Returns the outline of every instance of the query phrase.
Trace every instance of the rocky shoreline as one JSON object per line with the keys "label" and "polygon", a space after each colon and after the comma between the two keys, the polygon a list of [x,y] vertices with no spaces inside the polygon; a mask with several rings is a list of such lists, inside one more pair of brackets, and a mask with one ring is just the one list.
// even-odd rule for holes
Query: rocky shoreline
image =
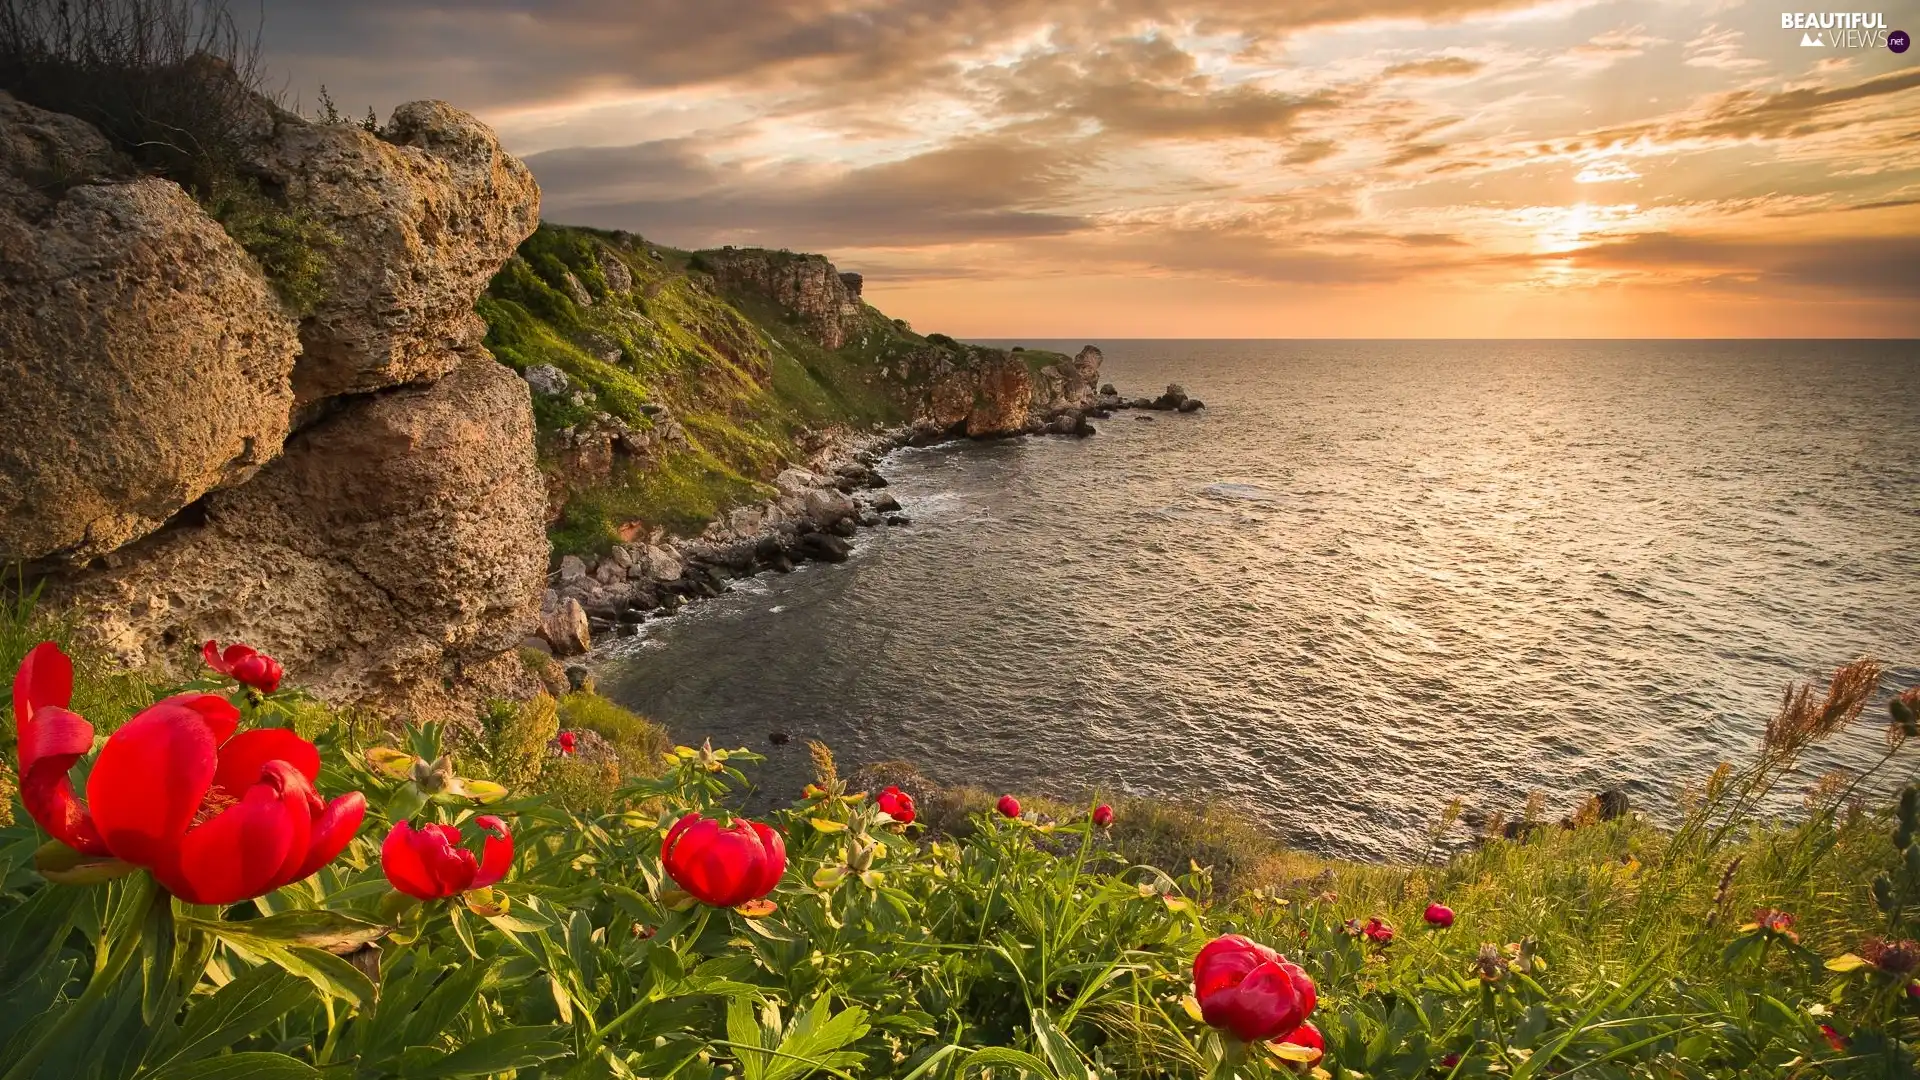
{"label": "rocky shoreline", "polygon": [[[831,437],[802,467],[787,468],[772,481],[779,494],[757,505],[735,508],[694,537],[668,537],[662,528],[614,547],[601,557],[563,556],[549,574],[538,631],[522,645],[563,658],[585,655],[605,639],[634,637],[646,623],[676,615],[688,605],[725,594],[732,581],[765,572],[788,573],[804,562],[843,563],[852,555],[852,539],[861,528],[905,527],[912,525],[877,466],[894,449],[957,441],[969,436],[924,421],[882,432]],[[1097,433],[1091,421],[1129,410],[1193,413],[1206,406],[1175,383],[1157,397],[1124,397],[1110,383],[1102,385],[1085,408],[1063,408],[1029,419],[1020,429],[993,436],[1051,435],[1085,438]]]}

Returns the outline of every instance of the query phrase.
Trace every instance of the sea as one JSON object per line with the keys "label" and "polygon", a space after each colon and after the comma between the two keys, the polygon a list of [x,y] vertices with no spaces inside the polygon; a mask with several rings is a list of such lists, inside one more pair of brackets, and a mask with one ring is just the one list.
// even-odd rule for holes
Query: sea
{"label": "sea", "polygon": [[[1118,412],[1089,438],[1038,437],[899,450],[881,467],[912,525],[861,531],[851,561],[762,576],[612,646],[597,663],[602,691],[661,722],[682,742],[747,747],[770,758],[753,772],[762,799],[785,801],[810,777],[805,741],[824,741],[843,765],[901,759],[939,782],[1079,797],[1117,793],[1224,804],[1289,843],[1330,856],[1394,860],[1423,850],[1431,823],[1458,797],[1470,822],[1541,798],[1554,816],[1611,787],[1657,818],[1722,761],[1747,761],[1785,686],[1865,655],[1888,663],[1888,689],[1920,683],[1920,343],[1909,341],[1096,341],[1106,354],[1102,377],[1133,397],[1178,383],[1207,406],[1195,414]],[[1818,749],[1770,809],[1789,815],[1818,773],[1872,763],[1884,747],[1884,694],[1853,729]],[[1086,341],[997,342],[1074,352]],[[1881,789],[1914,775],[1912,757]]]}

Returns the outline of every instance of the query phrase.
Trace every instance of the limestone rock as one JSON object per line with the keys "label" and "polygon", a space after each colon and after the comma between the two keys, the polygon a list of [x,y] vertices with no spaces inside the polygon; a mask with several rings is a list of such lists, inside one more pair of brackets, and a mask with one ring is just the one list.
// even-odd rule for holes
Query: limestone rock
{"label": "limestone rock", "polygon": [[589,651],[591,644],[590,628],[587,614],[579,600],[569,597],[558,608],[542,617],[541,632],[556,656],[568,656],[581,655]]}
{"label": "limestone rock", "polygon": [[502,150],[494,132],[473,117],[442,102],[424,101],[399,106],[381,138],[352,125],[315,124],[282,112],[250,166],[297,208],[329,227],[341,241],[331,254],[325,298],[299,328],[304,352],[294,373],[295,394],[302,405],[327,397],[436,378],[451,370],[457,348],[476,342],[485,327],[472,312],[475,300],[498,269],[539,222],[539,189],[525,166]]}
{"label": "limestone rock", "polygon": [[604,248],[597,253],[597,263],[610,291],[615,294],[623,294],[630,293],[634,286],[631,270],[621,258],[610,250]]}
{"label": "limestone rock", "polygon": [[865,315],[858,289],[851,287],[824,256],[748,249],[701,252],[700,256],[710,268],[716,281],[726,288],[757,293],[767,297],[787,310],[809,337],[828,350],[841,348],[857,333]]}
{"label": "limestone rock", "polygon": [[545,396],[558,396],[568,394],[572,389],[571,381],[565,373],[553,365],[539,364],[528,368],[521,376],[535,393]]}
{"label": "limestone rock", "polygon": [[99,133],[74,118],[35,109],[0,93],[0,385],[0,564],[21,560],[83,561],[141,537],[202,496],[245,481],[278,453],[289,429],[296,329],[246,253],[177,186],[161,179],[103,179],[112,157]]}
{"label": "limestone rock", "polygon": [[432,385],[357,398],[289,440],[284,454],[241,488],[217,493],[206,501],[204,522],[169,528],[121,551],[112,568],[84,572],[55,584],[51,599],[72,604],[100,643],[134,666],[188,662],[194,645],[209,638],[244,640],[278,657],[299,684],[336,703],[456,709],[456,703],[424,692],[483,670],[510,675],[497,661],[536,624],[547,559],[543,484],[534,459],[530,398],[522,382],[482,352],[462,356],[447,377]]}

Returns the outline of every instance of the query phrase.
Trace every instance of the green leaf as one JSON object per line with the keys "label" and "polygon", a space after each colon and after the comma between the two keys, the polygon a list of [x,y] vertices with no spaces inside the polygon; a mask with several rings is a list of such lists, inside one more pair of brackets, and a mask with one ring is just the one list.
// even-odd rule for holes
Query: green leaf
{"label": "green leaf", "polygon": [[216,934],[223,939],[245,947],[251,943],[288,946],[304,946],[345,953],[384,937],[393,928],[335,911],[325,910],[291,911],[254,920],[236,921],[207,920],[183,918],[182,923]]}
{"label": "green leaf", "polygon": [[964,1068],[968,1070],[1004,1066],[1021,1070],[1043,1078],[1050,1078],[1053,1074],[1045,1062],[1029,1053],[1005,1047],[990,1047],[975,1050],[967,1057]]}
{"label": "green leaf", "polygon": [[557,1030],[546,1026],[523,1026],[503,1028],[478,1038],[431,1063],[408,1069],[406,1075],[412,1080],[437,1080],[441,1078],[476,1077],[535,1065],[570,1054],[569,1046],[550,1039]]}
{"label": "green leaf", "polygon": [[168,1061],[183,1063],[212,1055],[258,1032],[312,998],[314,990],[305,980],[292,976],[274,964],[250,968],[189,1011],[182,1027],[182,1044]]}
{"label": "green leaf", "polygon": [[472,1003],[486,979],[497,965],[494,961],[476,961],[458,969],[434,987],[407,1021],[401,1045],[419,1045],[429,1043],[447,1029],[459,1012]]}
{"label": "green leaf", "polygon": [[275,1053],[249,1052],[191,1062],[171,1063],[145,1076],[141,1080],[320,1080],[321,1073],[309,1065],[289,1056]]}
{"label": "green leaf", "polygon": [[284,946],[262,942],[241,943],[228,940],[227,944],[247,954],[275,965],[306,980],[325,994],[351,1003],[361,1009],[373,1004],[375,996],[374,986],[366,975],[342,958],[321,950],[297,946]]}

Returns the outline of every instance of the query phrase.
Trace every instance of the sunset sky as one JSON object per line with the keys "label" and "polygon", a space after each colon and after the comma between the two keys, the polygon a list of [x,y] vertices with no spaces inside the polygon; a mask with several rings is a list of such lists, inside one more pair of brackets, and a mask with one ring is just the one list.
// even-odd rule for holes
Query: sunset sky
{"label": "sunset sky", "polygon": [[[1920,336],[1920,50],[1801,45],[1804,32],[1780,27],[1794,1],[1722,2],[1391,0],[698,0],[333,0],[327,4],[267,0],[264,29],[273,77],[310,110],[321,83],[346,112],[442,97],[487,119],[542,181],[547,220],[633,230],[672,246],[752,245],[818,251],[867,276],[867,299],[922,329],[976,337]],[[1884,7],[1886,27],[1920,32],[1920,3]]]}

